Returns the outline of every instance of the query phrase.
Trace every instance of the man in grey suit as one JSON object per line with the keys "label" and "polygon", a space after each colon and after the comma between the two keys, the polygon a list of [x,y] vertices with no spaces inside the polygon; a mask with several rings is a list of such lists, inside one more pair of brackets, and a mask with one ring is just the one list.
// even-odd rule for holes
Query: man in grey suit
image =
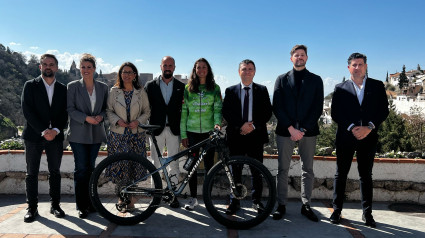
{"label": "man in grey suit", "polygon": [[311,196],[314,182],[313,161],[316,145],[316,137],[319,133],[318,120],[322,114],[324,94],[323,91],[323,83],[321,77],[308,71],[305,66],[308,58],[307,51],[307,47],[303,45],[295,45],[290,52],[293,69],[286,73],[279,76],[276,80],[273,99],[273,109],[278,122],[276,129],[277,136],[276,141],[278,149],[278,172],[277,177],[278,207],[276,211],[273,215],[274,220],[281,219],[286,212],[286,208],[288,188],[288,172],[292,157],[294,147],[298,143],[301,165],[301,199],[303,204],[301,208],[301,213],[309,219],[317,222],[318,218],[314,213],[310,207]]}
{"label": "man in grey suit", "polygon": [[56,81],[55,74],[58,70],[58,62],[55,56],[50,54],[43,54],[40,59],[40,65],[41,75],[35,79],[27,81],[24,86],[21,99],[21,104],[26,123],[22,134],[25,144],[25,153],[27,169],[26,178],[26,194],[28,206],[28,211],[24,217],[24,222],[30,222],[34,221],[38,214],[38,176],[42,152],[44,150],[47,156],[49,175],[49,183],[50,187],[49,194],[51,198],[51,207],[50,212],[57,217],[64,217],[66,213],[59,207],[60,201],[61,177],[60,168],[63,152],[64,128],[67,126],[68,116],[66,109],[67,101],[67,93],[66,86]]}
{"label": "man in grey suit", "polygon": [[[152,136],[156,137],[159,149],[161,153],[166,146],[168,155],[169,157],[179,152],[180,138],[180,125],[182,104],[185,85],[173,77],[173,73],[175,69],[175,60],[170,56],[166,56],[162,58],[160,67],[163,74],[149,82],[145,86],[145,91],[147,92],[151,109],[151,115],[149,121],[150,125],[161,125],[160,129],[156,130]],[[178,178],[180,172],[178,162],[174,161],[167,167],[168,173],[171,177],[171,182],[177,185],[179,183]],[[160,164],[157,153],[153,144],[152,139],[150,139],[150,145],[151,157],[156,167],[159,167]],[[173,208],[178,208],[180,205],[176,197],[169,205]]]}

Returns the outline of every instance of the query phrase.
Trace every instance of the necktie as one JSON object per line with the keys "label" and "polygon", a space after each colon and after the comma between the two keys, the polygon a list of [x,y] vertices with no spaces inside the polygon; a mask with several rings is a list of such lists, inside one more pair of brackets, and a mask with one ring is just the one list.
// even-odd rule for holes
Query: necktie
{"label": "necktie", "polygon": [[249,92],[250,88],[248,87],[244,87],[245,93],[244,101],[243,112],[243,120],[244,122],[248,122],[249,108]]}

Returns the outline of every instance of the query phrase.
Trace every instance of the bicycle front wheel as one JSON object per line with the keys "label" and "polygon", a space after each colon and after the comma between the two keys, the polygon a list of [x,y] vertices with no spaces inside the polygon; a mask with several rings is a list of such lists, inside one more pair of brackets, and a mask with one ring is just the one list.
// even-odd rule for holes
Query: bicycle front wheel
{"label": "bicycle front wheel", "polygon": [[131,225],[136,224],[146,219],[153,214],[160,203],[161,197],[159,192],[162,188],[161,178],[158,173],[151,174],[156,170],[154,165],[145,158],[133,153],[117,153],[100,162],[93,172],[89,183],[91,202],[96,209],[103,217],[112,222],[121,225]]}
{"label": "bicycle front wheel", "polygon": [[[205,205],[208,211],[213,218],[226,227],[236,229],[247,229],[259,224],[267,218],[271,213],[276,201],[276,189],[275,182],[269,170],[263,164],[256,160],[248,157],[240,156],[231,157],[227,162],[220,161],[209,172],[205,180],[203,188],[203,197]],[[239,204],[235,214],[226,213],[226,210],[231,200]],[[235,189],[231,188],[230,177],[235,185]],[[225,171],[228,167],[228,172]]]}

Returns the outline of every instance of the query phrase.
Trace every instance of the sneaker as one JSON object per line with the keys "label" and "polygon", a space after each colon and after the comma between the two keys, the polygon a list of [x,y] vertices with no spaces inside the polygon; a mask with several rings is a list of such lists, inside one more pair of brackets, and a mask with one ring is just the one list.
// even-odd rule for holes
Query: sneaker
{"label": "sneaker", "polygon": [[199,204],[197,200],[197,198],[190,198],[189,202],[186,204],[185,205],[185,209],[188,210],[193,210],[196,206],[200,205]]}

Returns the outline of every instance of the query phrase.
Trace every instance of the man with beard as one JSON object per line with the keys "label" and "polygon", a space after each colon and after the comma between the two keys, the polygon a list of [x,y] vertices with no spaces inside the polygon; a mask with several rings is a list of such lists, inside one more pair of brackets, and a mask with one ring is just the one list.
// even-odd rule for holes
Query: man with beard
{"label": "man with beard", "polygon": [[[170,56],[166,56],[162,58],[160,67],[163,74],[149,82],[145,85],[145,89],[148,95],[151,111],[151,115],[149,121],[150,125],[161,125],[160,129],[156,130],[152,136],[156,136],[157,141],[160,152],[162,152],[166,146],[168,156],[172,156],[179,152],[180,138],[180,124],[182,103],[185,85],[173,77],[173,73],[175,69],[175,60]],[[173,185],[177,185],[179,182],[178,178],[180,174],[178,161],[173,161],[167,168],[169,176],[171,176],[171,181]],[[160,163],[151,137],[150,140],[150,145],[151,157],[156,167],[160,167]],[[178,208],[180,205],[176,197],[169,205],[173,208]]]}
{"label": "man with beard", "polygon": [[279,76],[276,80],[273,99],[273,110],[278,121],[276,129],[276,141],[278,149],[277,197],[278,201],[278,207],[272,217],[276,220],[281,219],[286,212],[286,208],[288,188],[288,173],[292,157],[294,147],[298,143],[301,165],[301,199],[303,204],[301,208],[301,214],[305,216],[309,219],[317,222],[318,218],[310,207],[311,197],[314,183],[313,160],[316,147],[316,137],[319,133],[318,120],[322,114],[324,94],[323,89],[323,83],[321,77],[308,71],[305,66],[308,58],[307,53],[307,47],[304,45],[295,45],[290,52],[293,69],[286,73]]}
{"label": "man with beard", "polygon": [[63,152],[64,129],[67,125],[68,115],[66,110],[67,106],[67,91],[66,86],[56,81],[55,74],[58,69],[58,62],[55,56],[50,54],[43,54],[40,59],[40,65],[41,75],[35,79],[27,81],[24,86],[21,98],[21,104],[26,123],[22,135],[25,145],[25,152],[27,169],[26,178],[26,195],[28,206],[28,211],[24,217],[24,222],[33,222],[38,214],[38,176],[42,151],[46,152],[49,174],[49,194],[51,198],[51,206],[50,213],[59,218],[64,217],[65,213],[60,207],[60,199],[61,179],[60,168]]}

